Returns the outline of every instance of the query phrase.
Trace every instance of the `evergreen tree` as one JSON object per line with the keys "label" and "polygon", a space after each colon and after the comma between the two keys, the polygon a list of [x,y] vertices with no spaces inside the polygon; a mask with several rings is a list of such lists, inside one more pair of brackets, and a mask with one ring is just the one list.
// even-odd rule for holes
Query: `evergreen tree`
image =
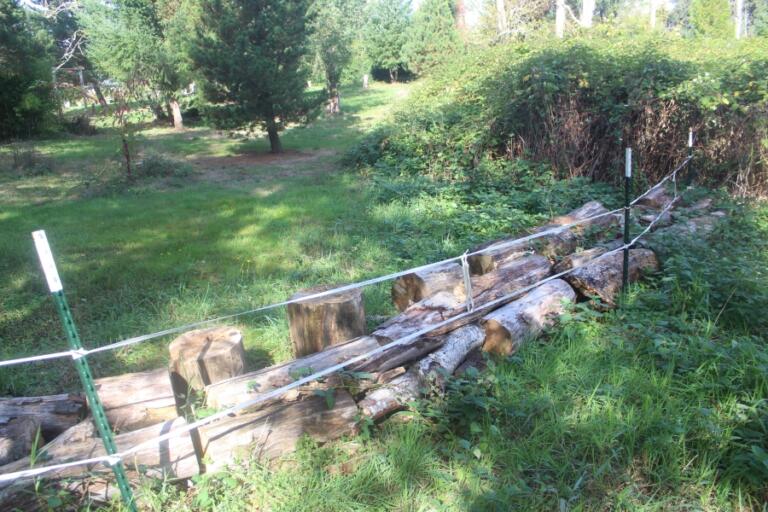
{"label": "evergreen tree", "polygon": [[361,0],[315,0],[311,10],[312,18],[312,35],[311,40],[314,51],[322,64],[328,95],[328,111],[335,114],[340,112],[340,99],[339,90],[342,74],[352,58],[354,41],[359,34],[359,27],[356,21],[361,19],[362,4]]}
{"label": "evergreen tree", "polygon": [[301,66],[302,57],[307,53],[311,19],[307,15],[310,0],[201,0],[202,10],[196,38],[191,48],[191,56],[195,66],[207,81],[205,92],[209,99],[235,104],[234,121],[242,125],[257,123],[267,131],[272,153],[282,152],[279,133],[289,122],[305,120],[315,106],[305,97],[306,69]]}
{"label": "evergreen tree", "polygon": [[48,49],[40,37],[33,33],[25,12],[17,6],[14,0],[0,0],[0,140],[16,137],[29,137],[44,128],[55,107],[51,84],[51,61],[48,55]]}
{"label": "evergreen tree", "polygon": [[690,23],[694,33],[701,36],[726,38],[731,37],[734,33],[734,27],[729,2],[728,0],[692,0],[690,10]]}
{"label": "evergreen tree", "polygon": [[403,53],[403,48],[406,42],[409,22],[408,10],[410,5],[410,1],[396,0],[374,0],[369,4],[368,19],[364,33],[364,42],[367,54],[373,66],[388,71],[391,81],[397,81],[399,68],[405,67],[406,62]]}
{"label": "evergreen tree", "polygon": [[414,15],[407,32],[407,39],[403,49],[403,56],[407,63],[409,69],[420,74],[432,67],[447,55],[457,51],[460,45],[459,35],[455,27],[455,23],[451,0],[424,0]]}

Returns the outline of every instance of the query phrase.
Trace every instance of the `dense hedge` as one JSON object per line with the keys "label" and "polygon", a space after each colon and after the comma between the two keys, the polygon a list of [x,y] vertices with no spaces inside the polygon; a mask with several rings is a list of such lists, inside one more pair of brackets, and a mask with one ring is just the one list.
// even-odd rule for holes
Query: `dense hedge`
{"label": "dense hedge", "polygon": [[634,34],[610,27],[596,29],[589,35],[561,42],[550,38],[474,51],[437,71],[416,93],[391,124],[375,134],[353,152],[354,161],[401,174],[418,174],[451,181],[483,181],[511,178],[519,157],[551,163],[556,178],[583,176],[609,182],[620,176],[624,145],[634,146],[638,164],[648,180],[658,179],[685,156],[688,127],[695,129],[697,154],[695,167],[701,180],[710,185],[727,185],[741,194],[756,194],[768,191],[768,39],[755,38],[742,41],[691,40],[669,35]]}

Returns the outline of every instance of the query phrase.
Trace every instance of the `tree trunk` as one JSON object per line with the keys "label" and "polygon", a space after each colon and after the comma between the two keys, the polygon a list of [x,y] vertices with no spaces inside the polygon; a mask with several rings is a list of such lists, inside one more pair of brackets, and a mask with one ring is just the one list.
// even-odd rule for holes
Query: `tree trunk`
{"label": "tree trunk", "polygon": [[507,11],[506,10],[505,0],[496,0],[497,29],[499,35],[505,35],[508,31]]}
{"label": "tree trunk", "polygon": [[[551,265],[547,259],[538,255],[532,255],[507,262],[495,272],[473,278],[471,282],[475,308],[473,314],[459,319],[443,327],[434,330],[429,336],[433,337],[448,332],[469,323],[483,315],[485,311],[483,305],[539,281],[550,274]],[[440,292],[409,307],[402,313],[392,318],[378,327],[372,335],[386,342],[396,340],[466,311],[466,304],[447,292]],[[385,351],[376,358],[380,360],[389,358],[393,355]],[[396,353],[405,349],[410,345],[392,347]],[[365,368],[371,368],[369,364]]]}
{"label": "tree trunk", "polygon": [[0,465],[4,465],[29,455],[35,442],[40,425],[39,419],[32,417],[20,417],[8,420],[0,419]]}
{"label": "tree trunk", "polygon": [[167,420],[174,419],[177,415],[173,391],[167,369],[163,368],[157,370],[125,374],[95,380],[97,391],[105,409],[107,417],[113,429],[119,432],[124,432],[143,428]]}
{"label": "tree trunk", "polygon": [[735,0],[735,35],[736,39],[740,39],[744,32],[744,0]]}
{"label": "tree trunk", "polygon": [[582,0],[582,8],[580,16],[580,23],[582,27],[587,28],[591,28],[593,23],[593,19],[595,7],[595,0]]}
{"label": "tree trunk", "polygon": [[274,154],[278,154],[283,152],[282,144],[279,136],[277,123],[272,119],[267,124],[267,131],[270,144],[270,152]]}
{"label": "tree trunk", "polygon": [[649,23],[651,30],[655,30],[657,21],[658,0],[649,0],[650,8],[650,23]]}
{"label": "tree trunk", "polygon": [[[345,343],[329,347],[321,352],[229,379],[206,387],[206,403],[208,407],[217,408],[223,408],[255,398],[260,394],[266,393],[295,381],[303,376],[322,370],[379,347],[380,343],[374,338],[367,335]],[[263,407],[261,403],[256,409]]]}
{"label": "tree trunk", "polygon": [[92,83],[93,88],[99,104],[101,107],[106,108],[108,107],[108,104],[99,85],[98,80],[94,80]]}
{"label": "tree trunk", "polygon": [[151,104],[151,108],[155,117],[155,121],[158,122],[166,123],[169,118],[168,113],[164,109],[162,104]]}
{"label": "tree trunk", "polygon": [[[583,296],[588,297],[599,297],[602,308],[613,306],[616,295],[620,292],[622,285],[623,263],[623,252],[617,252],[600,258],[587,265],[577,269],[563,278]],[[649,272],[658,270],[658,261],[653,251],[645,249],[630,249],[629,254],[629,282],[635,282],[640,278],[643,272]]]}
{"label": "tree trunk", "polygon": [[363,89],[368,89],[369,85],[369,75],[364,73],[362,81],[362,85]]}
{"label": "tree trunk", "polygon": [[465,300],[465,293],[462,266],[456,263],[448,263],[441,266],[414,272],[398,278],[393,282],[391,292],[392,300],[398,311],[403,311],[410,306],[428,297],[444,291],[452,293],[458,300]]}
{"label": "tree trunk", "polygon": [[126,167],[126,174],[128,181],[132,181],[133,179],[130,149],[128,141],[124,132],[121,136],[123,157],[125,161]]}
{"label": "tree trunk", "polygon": [[[361,289],[354,289],[320,298],[289,304],[287,310],[290,334],[295,357],[300,357],[321,351],[326,347],[359,337],[365,334],[366,327],[365,312]],[[292,296],[291,300],[328,290],[332,286],[321,286],[300,291]]]}
{"label": "tree trunk", "polygon": [[184,127],[183,122],[183,118],[180,106],[176,99],[170,99],[169,103],[171,110],[174,128],[177,130],[182,130]]}
{"label": "tree trunk", "polygon": [[565,0],[556,0],[556,18],[555,16],[556,25],[555,27],[556,37],[560,38],[564,38],[566,17],[565,4]]}
{"label": "tree trunk", "polygon": [[216,327],[187,332],[175,339],[169,346],[169,367],[171,384],[178,403],[186,403],[192,394],[202,392],[206,386],[241,375],[246,364],[241,331],[231,327]]}
{"label": "tree trunk", "polygon": [[43,437],[47,440],[52,439],[67,429],[81,421],[87,411],[86,402],[81,396],[70,394],[60,394],[46,396],[28,397],[0,398],[0,421],[6,422],[14,419],[33,418],[39,422]]}
{"label": "tree trunk", "polygon": [[576,294],[568,283],[560,279],[556,279],[543,284],[530,292],[523,297],[483,317],[481,324],[485,332],[485,338],[483,344],[484,351],[502,355],[509,355],[515,352],[524,341],[540,333],[545,326],[551,323],[553,318],[564,313],[566,308],[566,302],[575,302]]}
{"label": "tree trunk", "polygon": [[329,98],[327,106],[327,112],[332,115],[338,114],[341,112],[340,103],[340,93],[338,84],[329,84]]}

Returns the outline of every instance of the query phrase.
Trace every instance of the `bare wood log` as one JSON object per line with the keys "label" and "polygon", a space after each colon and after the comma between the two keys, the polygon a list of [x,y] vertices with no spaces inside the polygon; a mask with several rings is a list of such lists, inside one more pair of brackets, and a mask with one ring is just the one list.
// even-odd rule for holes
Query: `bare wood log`
{"label": "bare wood log", "polygon": [[[317,396],[293,404],[280,404],[255,413],[223,419],[200,428],[208,471],[215,471],[243,460],[249,460],[252,453],[260,460],[269,461],[293,450],[302,436],[307,435],[320,443],[355,432],[358,408],[349,394],[343,390],[336,390],[334,407],[329,408],[325,398]],[[130,478],[136,480],[139,473],[166,478],[187,478],[197,474],[198,468],[189,434],[185,433],[148,447],[125,459],[124,463]],[[76,425],[43,448],[37,460],[39,465],[49,465],[105,455],[104,448],[90,421]],[[122,451],[185,425],[183,417],[114,437],[118,450]],[[50,479],[89,477],[95,475],[108,478],[111,471],[108,466],[99,464],[91,466],[78,466],[64,469],[46,476]],[[26,458],[0,468],[0,472],[6,473],[31,468],[31,461]],[[11,492],[7,489],[0,498],[0,503],[5,503]],[[13,482],[17,488],[26,482]]]}
{"label": "bare wood log", "polygon": [[60,394],[47,396],[31,397],[12,397],[0,399],[0,422],[7,422],[15,418],[24,418],[31,417],[38,420],[44,439],[52,439],[67,429],[81,421],[87,411],[85,399],[78,395],[70,394]]}
{"label": "bare wood log", "polygon": [[[582,296],[589,297],[598,296],[605,306],[613,306],[615,298],[622,285],[623,255],[620,251],[600,258],[587,265],[577,269],[564,277]],[[658,261],[653,251],[645,249],[630,249],[629,254],[629,279],[631,283],[638,280],[643,272],[658,271]]]}
{"label": "bare wood log", "polygon": [[174,397],[168,372],[165,368],[150,371],[124,374],[111,377],[95,379],[96,389],[103,404],[109,421],[113,428],[118,432],[124,432],[141,428],[156,424],[162,421],[174,419],[177,415]]}
{"label": "bare wood log", "polygon": [[29,455],[35,441],[40,425],[39,421],[33,417],[12,418],[9,421],[0,423],[0,465],[4,465]]}
{"label": "bare wood log", "polygon": [[645,206],[658,210],[661,210],[669,204],[669,202],[673,200],[673,197],[669,194],[663,185],[652,190],[645,196],[637,202],[638,205]]}
{"label": "bare wood log", "polygon": [[465,300],[465,294],[463,276],[461,265],[453,262],[425,270],[414,272],[398,278],[393,282],[391,293],[393,302],[399,311],[403,311],[411,305],[440,292],[450,292],[459,300]]}
{"label": "bare wood log", "polygon": [[553,269],[553,273],[557,274],[568,270],[582,266],[601,255],[611,250],[613,250],[621,246],[623,242],[620,240],[616,240],[606,244],[594,247],[593,248],[573,253],[564,257],[561,261],[556,264]]}
{"label": "bare wood log", "polygon": [[392,413],[401,409],[408,403],[418,398],[421,384],[415,371],[408,371],[403,375],[395,379],[385,386],[374,390],[358,403],[361,413],[365,416],[375,421],[379,420]]}
{"label": "bare wood log", "polygon": [[[598,226],[604,229],[617,224],[617,219],[613,216],[607,215],[597,219],[591,220],[567,230],[544,236],[527,242],[522,242],[502,248],[499,247],[511,239],[504,239],[491,242],[473,248],[470,252],[483,251],[482,253],[467,257],[471,272],[476,275],[481,275],[492,271],[506,261],[521,257],[529,251],[533,251],[548,257],[553,258],[573,252],[576,248],[577,239],[576,234],[583,234],[588,228]],[[565,215],[553,218],[550,223],[533,231],[533,233],[539,233],[554,228],[589,218],[596,215],[609,212],[604,206],[596,201],[591,201]]]}
{"label": "bare wood log", "polygon": [[[290,304],[287,307],[290,335],[292,342],[295,356],[299,357],[320,351],[326,347],[364,335],[366,330],[365,313],[361,289],[353,289],[317,299],[312,299]],[[300,291],[292,296],[291,299],[300,299],[308,295],[328,290],[330,286],[321,286]]]}
{"label": "bare wood log", "polygon": [[481,324],[485,332],[485,338],[483,344],[483,351],[504,355],[508,355],[516,351],[525,340],[536,335],[557,316],[561,315],[565,310],[567,302],[575,302],[576,294],[569,284],[563,280],[557,279],[543,284],[530,292],[523,297],[483,317]]}
{"label": "bare wood log", "polygon": [[170,359],[169,368],[171,379],[171,384],[176,395],[186,397],[190,390],[195,391],[201,391],[208,385],[242,374],[244,369],[245,356],[241,333],[238,329],[230,327],[215,327],[213,328],[196,330],[185,333],[174,340],[169,346]]}
{"label": "bare wood log", "polygon": [[454,331],[446,335],[444,344],[437,350],[419,361],[414,367],[420,381],[425,385],[434,386],[441,390],[444,388],[446,376],[452,374],[463,361],[471,351],[482,346],[484,338],[484,332],[478,325],[470,324]]}
{"label": "bare wood log", "polygon": [[325,369],[369,351],[377,348],[381,345],[378,340],[369,336],[364,336],[339,345],[335,345],[315,354],[231,378],[206,387],[206,402],[209,407],[220,408],[231,406],[254,398],[259,394],[268,392],[288,384],[305,375]]}
{"label": "bare wood log", "polygon": [[[536,282],[550,274],[551,265],[547,258],[537,255],[530,256],[509,260],[495,271],[472,279],[472,287],[476,313],[431,332],[432,337],[451,331],[463,325],[470,323],[484,313],[482,308],[483,304],[493,301]],[[401,338],[432,324],[438,323],[465,311],[465,302],[457,300],[453,294],[442,292],[413,305],[377,328],[372,335],[387,342]],[[377,357],[377,361],[391,358],[393,354],[386,351]],[[372,362],[364,366],[368,368],[379,367],[376,363]],[[407,345],[392,348],[400,353]]]}

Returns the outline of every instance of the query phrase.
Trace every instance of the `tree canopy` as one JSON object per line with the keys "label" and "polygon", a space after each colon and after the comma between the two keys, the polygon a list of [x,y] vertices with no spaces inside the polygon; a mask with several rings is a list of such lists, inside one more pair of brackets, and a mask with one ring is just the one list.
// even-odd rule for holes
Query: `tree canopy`
{"label": "tree canopy", "polygon": [[403,48],[403,56],[410,70],[419,74],[429,69],[449,55],[457,51],[460,47],[460,42],[453,11],[451,0],[424,0],[415,13],[407,32],[407,38]]}
{"label": "tree canopy", "polygon": [[391,80],[397,81],[399,70],[405,67],[407,62],[403,54],[403,49],[407,39],[407,32],[409,21],[408,13],[410,6],[410,2],[401,0],[373,0],[368,6],[368,19],[364,31],[364,41],[366,52],[371,60],[373,66],[386,70],[389,74]]}

